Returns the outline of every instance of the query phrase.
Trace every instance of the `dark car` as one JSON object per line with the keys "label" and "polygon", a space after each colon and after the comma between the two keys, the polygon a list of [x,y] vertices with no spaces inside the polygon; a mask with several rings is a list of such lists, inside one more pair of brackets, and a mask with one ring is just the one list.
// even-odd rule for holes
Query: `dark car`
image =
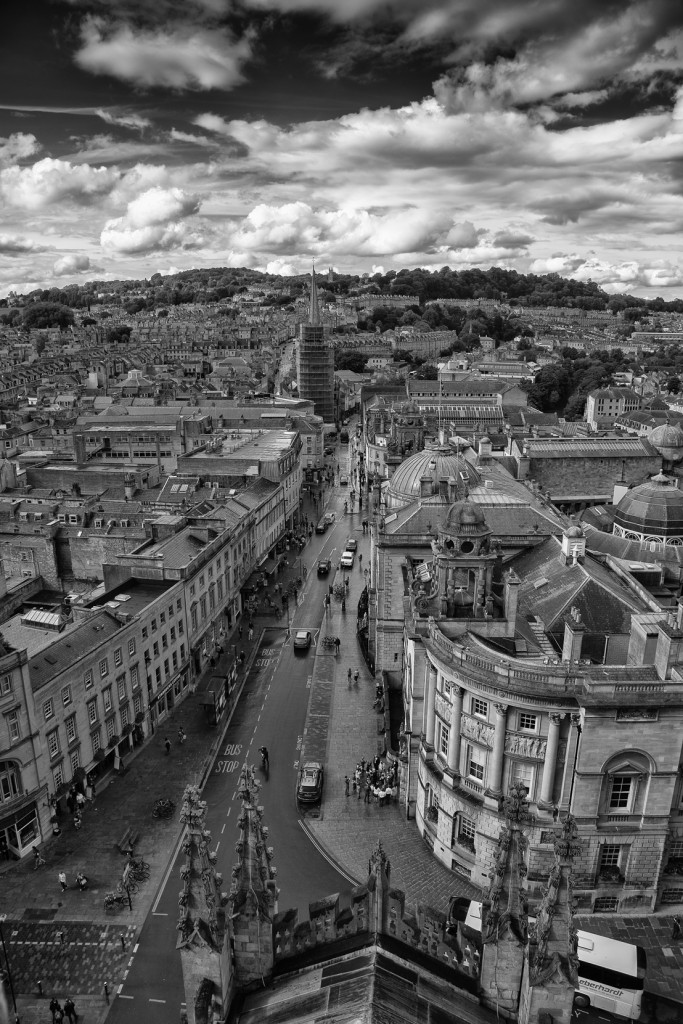
{"label": "dark car", "polygon": [[317,574],[320,576],[326,575],[330,572],[331,568],[331,559],[323,559],[318,562],[317,570]]}
{"label": "dark car", "polygon": [[318,534],[323,534],[327,529],[329,524],[328,523],[326,517],[322,517],[318,522],[315,528],[315,532]]}
{"label": "dark car", "polygon": [[325,447],[324,452],[325,456],[329,456],[333,455],[335,450],[333,446],[329,446]]}
{"label": "dark car", "polygon": [[303,803],[307,803],[320,802],[322,795],[324,776],[323,766],[318,762],[307,762],[303,766],[299,774],[299,779],[297,787],[297,799]]}
{"label": "dark car", "polygon": [[310,631],[300,630],[295,633],[293,644],[294,649],[306,650],[310,647],[312,639]]}

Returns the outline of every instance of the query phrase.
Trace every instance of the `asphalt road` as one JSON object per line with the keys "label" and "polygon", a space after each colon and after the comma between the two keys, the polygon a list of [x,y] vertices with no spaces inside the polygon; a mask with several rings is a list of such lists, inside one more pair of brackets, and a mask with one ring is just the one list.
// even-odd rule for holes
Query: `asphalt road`
{"label": "asphalt road", "polygon": [[[262,782],[261,801],[264,807],[264,822],[269,828],[280,893],[278,910],[297,908],[301,919],[307,919],[309,902],[348,888],[351,883],[315,847],[301,826],[302,813],[324,813],[324,793],[321,807],[303,810],[297,806],[296,789],[300,753],[317,641],[325,632],[323,602],[348,536],[359,527],[359,516],[345,517],[342,513],[344,497],[336,488],[325,508],[337,512],[337,521],[324,535],[315,535],[301,556],[309,571],[297,608],[290,600],[290,627],[266,629],[238,704],[202,794],[208,803],[207,823],[218,851],[218,866],[228,890],[238,837],[237,821],[240,808],[236,794],[240,767],[246,762],[257,766],[256,777]],[[164,1024],[177,1017],[184,995],[176,941],[177,899],[180,888],[179,873],[182,857],[175,856],[131,955],[129,967],[107,1019],[115,1023],[136,1024],[144,1013],[145,1024]],[[290,636],[297,629],[310,629],[314,641],[308,652],[294,652]],[[259,746],[267,745],[270,755],[270,770],[267,778],[260,767]],[[329,577],[317,577],[316,568],[319,558],[331,558],[332,570]]]}

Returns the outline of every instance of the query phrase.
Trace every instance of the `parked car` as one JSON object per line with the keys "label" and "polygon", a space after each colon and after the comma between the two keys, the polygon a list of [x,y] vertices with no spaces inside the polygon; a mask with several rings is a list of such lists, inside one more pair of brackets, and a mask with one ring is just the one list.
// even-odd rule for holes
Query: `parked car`
{"label": "parked car", "polygon": [[354,552],[357,550],[357,542],[356,538],[348,537],[346,544],[346,550]]}
{"label": "parked car", "polygon": [[333,446],[329,446],[325,447],[324,452],[325,456],[329,456],[333,455],[335,450]]}
{"label": "parked car", "polygon": [[335,520],[335,512],[329,512],[325,514],[324,518],[328,526],[334,524]]}
{"label": "parked car", "polygon": [[318,522],[315,528],[315,532],[318,534],[324,534],[327,529],[329,524],[326,516],[323,516]]}
{"label": "parked car", "polygon": [[297,798],[301,803],[307,803],[319,802],[321,800],[324,780],[324,770],[322,765],[318,762],[307,762],[303,766],[299,774],[299,778],[297,788]]}
{"label": "parked car", "polygon": [[340,485],[344,485],[342,486],[348,485],[348,476],[345,474],[340,474]]}
{"label": "parked car", "polygon": [[307,650],[310,647],[312,639],[310,631],[300,630],[295,633],[293,645],[294,649],[303,649]]}
{"label": "parked car", "polygon": [[341,444],[348,444],[349,438],[348,430],[343,429],[340,434],[340,440]]}
{"label": "parked car", "polygon": [[345,551],[342,555],[340,560],[340,564],[342,569],[349,569],[353,568],[354,563],[355,555],[353,551]]}
{"label": "parked car", "polygon": [[323,559],[318,562],[317,573],[319,576],[326,575],[330,572],[331,568],[331,559]]}

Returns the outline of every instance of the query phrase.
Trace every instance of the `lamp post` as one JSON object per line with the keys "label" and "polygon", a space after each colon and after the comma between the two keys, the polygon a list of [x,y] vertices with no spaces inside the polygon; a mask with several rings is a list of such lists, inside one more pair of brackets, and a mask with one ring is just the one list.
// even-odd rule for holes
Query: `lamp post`
{"label": "lamp post", "polygon": [[3,953],[12,1001],[17,1024],[19,1021],[17,1014],[17,1008],[9,959],[7,953],[2,927],[2,923],[6,920],[6,914],[0,914],[0,942],[2,946]]}

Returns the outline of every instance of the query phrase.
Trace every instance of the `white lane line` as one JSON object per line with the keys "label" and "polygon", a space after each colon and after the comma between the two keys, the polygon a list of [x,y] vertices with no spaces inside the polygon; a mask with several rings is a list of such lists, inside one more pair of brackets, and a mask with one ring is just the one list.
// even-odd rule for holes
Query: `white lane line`
{"label": "white lane line", "polygon": [[166,1000],[162,999],[159,999],[149,998],[149,1002],[153,1003],[164,1004],[165,1006]]}
{"label": "white lane line", "polygon": [[299,819],[298,824],[306,834],[312,844],[324,859],[343,877],[351,884],[355,886],[359,884],[359,880],[346,872],[336,863],[331,858],[314,837],[301,819]]}

